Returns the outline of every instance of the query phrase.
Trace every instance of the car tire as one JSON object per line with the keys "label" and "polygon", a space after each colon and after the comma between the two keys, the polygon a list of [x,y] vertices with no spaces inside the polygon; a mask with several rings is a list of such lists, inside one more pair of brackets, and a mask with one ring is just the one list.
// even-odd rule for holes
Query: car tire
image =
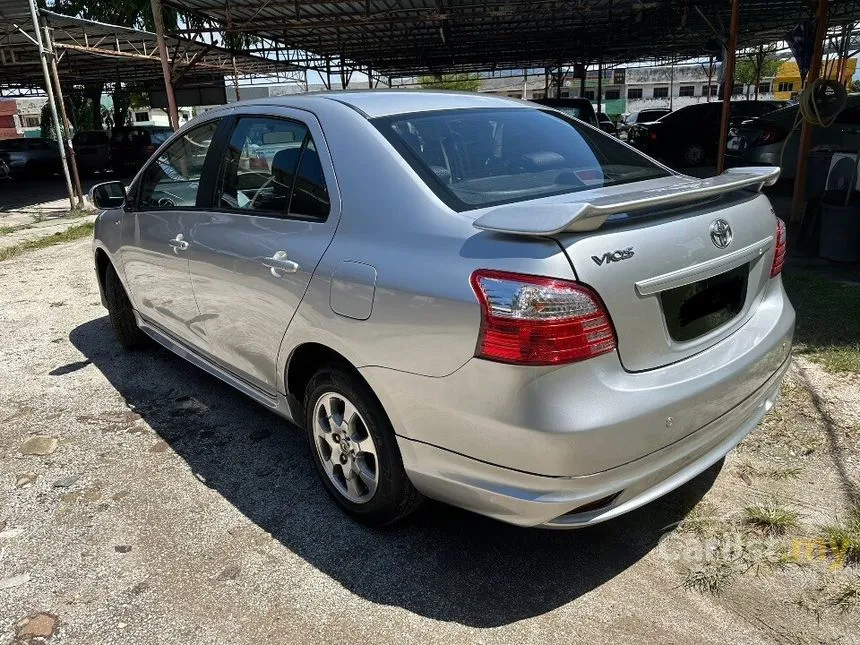
{"label": "car tire", "polygon": [[698,166],[705,162],[707,156],[703,145],[697,143],[693,143],[688,145],[683,149],[680,161],[687,166]]}
{"label": "car tire", "polygon": [[310,451],[317,471],[327,491],[346,512],[360,521],[369,525],[382,526],[395,522],[413,512],[423,500],[423,496],[415,489],[405,472],[393,428],[379,401],[364,381],[355,373],[337,366],[321,368],[310,380],[305,391],[305,426]]}
{"label": "car tire", "polygon": [[113,266],[108,266],[105,276],[105,297],[112,327],[115,337],[122,347],[128,350],[133,350],[148,346],[149,338],[137,325],[132,306],[123,286]]}

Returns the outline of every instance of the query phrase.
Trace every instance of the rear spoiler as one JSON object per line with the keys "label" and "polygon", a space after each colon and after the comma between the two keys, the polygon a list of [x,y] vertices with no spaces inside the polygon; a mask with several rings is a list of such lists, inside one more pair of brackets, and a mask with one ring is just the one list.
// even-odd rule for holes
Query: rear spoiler
{"label": "rear spoiler", "polygon": [[721,175],[705,179],[682,178],[674,185],[598,197],[590,200],[548,204],[518,203],[498,207],[477,218],[473,224],[478,229],[495,232],[522,235],[550,235],[566,232],[592,231],[600,228],[610,215],[644,210],[662,206],[671,207],[716,196],[744,188],[752,188],[759,192],[763,187],[775,184],[780,174],[780,167],[739,167],[727,170]]}

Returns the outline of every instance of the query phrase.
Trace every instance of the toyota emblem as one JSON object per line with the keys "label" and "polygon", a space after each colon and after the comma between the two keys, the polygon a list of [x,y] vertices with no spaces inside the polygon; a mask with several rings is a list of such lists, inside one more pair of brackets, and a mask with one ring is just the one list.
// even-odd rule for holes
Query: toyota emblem
{"label": "toyota emblem", "polygon": [[731,227],[727,221],[723,219],[717,219],[710,224],[710,236],[713,243],[716,247],[722,249],[726,248],[732,243],[733,235]]}

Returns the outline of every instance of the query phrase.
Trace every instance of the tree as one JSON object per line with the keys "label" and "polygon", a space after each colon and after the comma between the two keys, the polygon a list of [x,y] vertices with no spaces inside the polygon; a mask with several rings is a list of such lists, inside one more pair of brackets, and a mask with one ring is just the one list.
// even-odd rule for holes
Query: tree
{"label": "tree", "polygon": [[759,87],[761,79],[776,76],[783,61],[776,56],[776,45],[770,44],[756,47],[740,54],[735,66],[734,80],[735,84],[741,84],[747,87],[747,99],[750,99],[750,86],[754,87],[756,101],[759,97]]}
{"label": "tree", "polygon": [[54,125],[52,112],[49,104],[46,102],[41,109],[40,118],[40,137],[47,139],[56,140],[57,137]]}
{"label": "tree", "polygon": [[475,92],[480,88],[480,78],[476,75],[460,73],[454,74],[438,74],[430,76],[422,76],[420,79],[420,84],[422,88],[427,89],[454,90]]}

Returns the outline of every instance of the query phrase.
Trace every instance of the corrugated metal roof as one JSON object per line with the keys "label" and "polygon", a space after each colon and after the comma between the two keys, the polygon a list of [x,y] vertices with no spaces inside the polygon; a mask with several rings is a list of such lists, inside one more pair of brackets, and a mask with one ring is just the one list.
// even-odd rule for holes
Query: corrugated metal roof
{"label": "corrugated metal roof", "polygon": [[[105,82],[160,81],[162,74],[155,33],[91,21],[42,10],[50,26],[60,59],[59,68],[61,78],[71,82],[101,81]],[[40,87],[44,84],[36,46],[21,30],[33,37],[33,27],[27,0],[0,0],[0,22],[5,28],[0,35],[0,86]],[[183,75],[183,80],[220,79],[233,73],[233,52],[199,40],[170,36],[167,41],[175,75]],[[297,66],[286,62],[241,52],[236,54],[236,70],[243,76],[270,76],[298,70]],[[192,71],[184,75],[185,67]]]}
{"label": "corrugated metal roof", "polygon": [[[719,50],[714,32],[726,29],[730,21],[728,0],[579,0],[571,3],[552,0],[306,0],[164,0],[175,8],[215,21],[221,29],[254,34],[280,43],[289,48],[311,52],[322,58],[310,64],[319,66],[326,56],[337,62],[340,56],[391,75],[401,76],[432,72],[554,66],[582,61],[627,62],[634,60],[689,57]],[[810,3],[803,0],[740,0],[740,46],[780,40],[788,30],[810,15]],[[860,19],[860,5],[857,0],[830,0],[830,25]]]}

